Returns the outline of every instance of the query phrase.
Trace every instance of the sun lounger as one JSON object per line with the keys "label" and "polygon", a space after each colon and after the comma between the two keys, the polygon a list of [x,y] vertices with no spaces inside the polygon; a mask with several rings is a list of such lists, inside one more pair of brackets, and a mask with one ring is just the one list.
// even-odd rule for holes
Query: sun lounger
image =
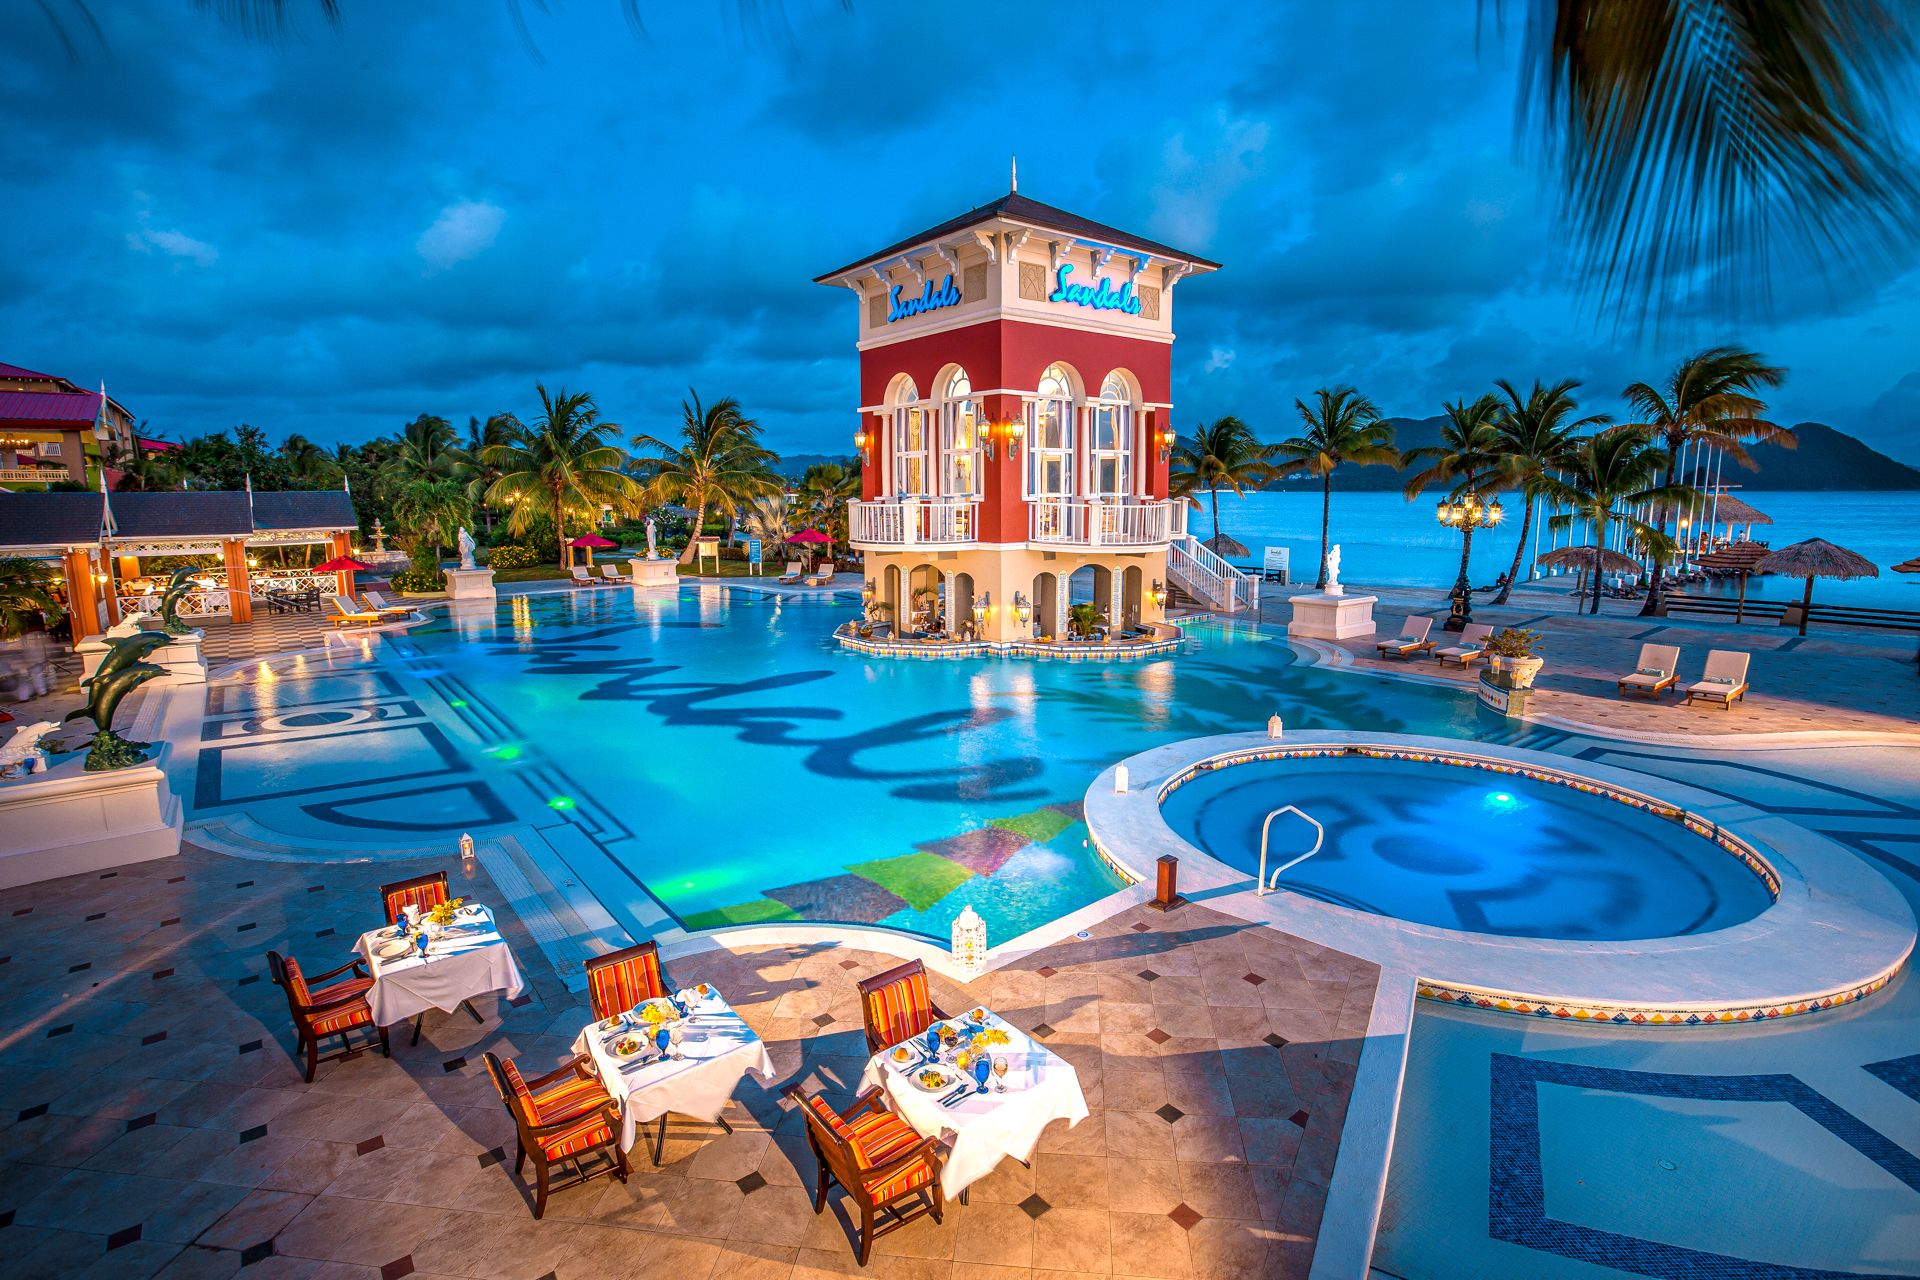
{"label": "sun lounger", "polygon": [[1461,632],[1457,643],[1436,650],[1434,656],[1444,664],[1449,659],[1466,668],[1486,654],[1486,638],[1492,633],[1492,626],[1470,622]]}
{"label": "sun lounger", "polygon": [[623,584],[628,580],[616,564],[608,563],[600,566],[601,576],[602,581],[617,584]]}
{"label": "sun lounger", "polygon": [[787,584],[798,584],[805,575],[803,562],[799,560],[792,560],[787,562],[785,572],[777,577],[776,582]]}
{"label": "sun lounger", "polygon": [[1703,701],[1717,702],[1728,710],[1735,700],[1742,700],[1749,687],[1747,677],[1750,655],[1746,652],[1713,650],[1708,654],[1702,679],[1690,685],[1684,695],[1688,704],[1697,698]]}
{"label": "sun lounger", "polygon": [[587,567],[582,565],[571,566],[569,584],[573,587],[587,587],[592,588],[601,585],[601,580],[593,577]]}
{"label": "sun lounger", "polygon": [[827,586],[831,584],[836,572],[835,567],[831,561],[824,561],[804,578],[804,586]]}
{"label": "sun lounger", "polygon": [[384,614],[398,617],[415,615],[418,611],[416,607],[409,605],[390,605],[381,593],[369,590],[362,593],[362,597],[366,606],[372,610]]}
{"label": "sun lounger", "polygon": [[332,621],[337,628],[355,624],[364,625],[378,625],[388,620],[386,616],[378,612],[367,611],[352,604],[340,594],[332,594],[328,597],[337,612]]}
{"label": "sun lounger", "polygon": [[1427,639],[1432,623],[1431,617],[1413,616],[1405,619],[1400,635],[1395,639],[1376,642],[1376,648],[1381,657],[1393,656],[1405,659],[1423,651],[1430,652],[1435,648],[1435,643]]}
{"label": "sun lounger", "polygon": [[1649,643],[1642,646],[1635,671],[1620,678],[1617,683],[1619,695],[1623,697],[1630,692],[1646,694],[1657,700],[1661,693],[1675,684],[1680,651],[1678,647]]}

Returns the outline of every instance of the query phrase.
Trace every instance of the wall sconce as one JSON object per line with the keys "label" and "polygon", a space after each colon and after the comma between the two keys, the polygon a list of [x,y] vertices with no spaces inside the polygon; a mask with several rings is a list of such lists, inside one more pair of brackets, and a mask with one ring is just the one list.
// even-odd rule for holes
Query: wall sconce
{"label": "wall sconce", "polygon": [[870,606],[878,593],[873,580],[867,579],[863,582],[862,595],[863,603]]}
{"label": "wall sconce", "polygon": [[1167,593],[1161,580],[1155,579],[1152,584],[1150,595],[1155,607],[1164,607],[1167,597]]}
{"label": "wall sconce", "polygon": [[1017,459],[1020,440],[1024,433],[1021,424],[1013,421],[990,422],[985,430],[985,437],[987,457],[991,460],[995,457],[995,440],[1004,442],[1009,461]]}
{"label": "wall sconce", "polygon": [[1169,461],[1176,436],[1174,431],[1170,425],[1161,429],[1158,434],[1160,461]]}
{"label": "wall sconce", "polygon": [[857,430],[854,435],[854,441],[856,448],[863,462],[868,461],[867,456],[872,437],[862,428]]}
{"label": "wall sconce", "polygon": [[984,592],[974,600],[971,611],[976,623],[984,623],[991,610],[991,601],[990,592]]}
{"label": "wall sconce", "polygon": [[257,567],[259,562],[257,556],[249,555],[247,558],[247,564],[251,567]]}
{"label": "wall sconce", "polygon": [[1032,606],[1023,593],[1016,591],[1013,607],[1018,618],[1023,625],[1031,620]]}

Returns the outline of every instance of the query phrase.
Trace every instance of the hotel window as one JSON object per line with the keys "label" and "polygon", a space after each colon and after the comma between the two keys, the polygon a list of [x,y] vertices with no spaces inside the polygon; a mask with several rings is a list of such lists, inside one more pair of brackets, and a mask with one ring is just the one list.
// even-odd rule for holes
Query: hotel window
{"label": "hotel window", "polygon": [[918,402],[918,390],[910,384],[901,393],[899,406],[895,411],[894,436],[894,491],[898,496],[929,495],[931,444],[927,407]]}
{"label": "hotel window", "polygon": [[941,419],[941,455],[943,463],[943,493],[959,497],[977,497],[981,492],[981,474],[982,418],[979,401],[972,397],[969,377],[963,369],[950,376],[944,389]]}
{"label": "hotel window", "polygon": [[1029,487],[1032,496],[1042,498],[1067,496],[1073,491],[1072,432],[1073,404],[1070,379],[1062,366],[1049,365],[1040,378],[1037,398],[1027,403],[1030,460]]}
{"label": "hotel window", "polygon": [[1131,492],[1132,464],[1133,409],[1130,389],[1119,375],[1109,375],[1103,384],[1099,398],[1090,405],[1090,466],[1089,491],[1092,496],[1114,499],[1126,496]]}

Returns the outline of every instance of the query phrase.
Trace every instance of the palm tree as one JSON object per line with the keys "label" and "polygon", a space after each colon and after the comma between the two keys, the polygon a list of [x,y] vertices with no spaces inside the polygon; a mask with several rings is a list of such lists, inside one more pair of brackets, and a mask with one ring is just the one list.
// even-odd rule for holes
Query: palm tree
{"label": "palm tree", "polygon": [[1189,441],[1179,443],[1172,452],[1171,496],[1187,498],[1193,506],[1200,506],[1198,494],[1206,492],[1211,498],[1213,535],[1212,545],[1217,548],[1221,538],[1218,497],[1221,487],[1243,496],[1247,485],[1264,483],[1274,475],[1274,446],[1260,444],[1249,426],[1234,415],[1226,415],[1210,423],[1196,426]]}
{"label": "palm tree", "polygon": [[149,452],[137,444],[130,449],[117,446],[108,446],[106,466],[122,473],[114,488],[121,492],[145,492],[176,489],[180,486],[182,478],[181,469],[172,456],[172,450]]}
{"label": "palm tree", "polygon": [[290,433],[282,445],[280,452],[286,462],[289,474],[298,482],[318,485],[337,478],[338,472],[333,460],[322,448],[298,433]]}
{"label": "palm tree", "polygon": [[1295,408],[1306,430],[1302,434],[1272,446],[1275,456],[1285,459],[1278,468],[1284,472],[1304,470],[1323,479],[1323,510],[1320,565],[1317,586],[1326,587],[1330,526],[1330,507],[1333,472],[1342,463],[1361,465],[1398,465],[1400,458],[1394,447],[1392,426],[1382,421],[1375,403],[1348,385],[1316,390],[1313,407],[1296,398]]}
{"label": "palm tree", "polygon": [[760,539],[763,545],[763,553],[769,561],[777,561],[783,555],[792,535],[797,532],[792,521],[794,513],[784,494],[776,493],[754,499],[746,513],[745,522],[749,536]]}
{"label": "palm tree", "polygon": [[628,507],[637,497],[636,483],[622,470],[629,460],[625,450],[608,442],[608,435],[621,429],[617,424],[601,421],[591,393],[567,394],[563,387],[551,395],[543,385],[535,384],[542,411],[530,425],[513,420],[505,430],[505,442],[483,447],[483,460],[501,473],[485,492],[486,502],[509,507],[508,529],[517,535],[526,532],[539,515],[552,519],[563,569],[571,566],[572,550],[567,544],[566,517],[569,510],[592,518],[605,503]]}
{"label": "palm tree", "polygon": [[693,390],[683,402],[679,446],[645,433],[632,437],[634,449],[652,451],[638,461],[641,473],[648,478],[647,497],[653,503],[672,503],[694,509],[690,539],[680,558],[682,562],[691,562],[709,509],[731,518],[753,499],[780,491],[781,484],[770,468],[777,455],[759,443],[760,427],[731,396],[705,407]]}
{"label": "palm tree", "polygon": [[[798,486],[799,510],[803,519],[819,529],[835,542],[845,542],[848,537],[848,502],[858,498],[863,489],[860,469],[835,463],[818,463],[808,467]],[[832,542],[827,547],[828,559],[832,556]]]}
{"label": "palm tree", "polygon": [[[1731,347],[1714,347],[1683,360],[1659,387],[1636,381],[1621,394],[1652,440],[1666,449],[1665,477],[1672,482],[1683,449],[1688,446],[1715,448],[1749,470],[1757,467],[1743,445],[1760,441],[1792,448],[1798,443],[1791,430],[1761,419],[1767,408],[1754,392],[1781,385],[1786,370],[1767,364],[1759,354]],[[1654,551],[1653,576],[1642,616],[1664,612],[1663,587],[1666,551],[1662,548]],[[1668,515],[1678,513],[1663,507],[1655,513],[1661,532],[1666,532]]]}
{"label": "palm tree", "polygon": [[[1461,400],[1443,406],[1448,421],[1442,427],[1438,444],[1409,450],[1401,457],[1402,465],[1426,464],[1403,485],[1404,496],[1411,502],[1429,485],[1440,484],[1448,487],[1447,501],[1476,498],[1501,486],[1498,420],[1500,413],[1500,400],[1489,392],[1471,403]],[[1458,576],[1453,590],[1453,610],[1445,625],[1448,630],[1462,630],[1471,613],[1469,566],[1475,521],[1462,522],[1463,544]]]}
{"label": "palm tree", "polygon": [[479,509],[488,532],[493,528],[493,509],[485,500],[485,495],[502,473],[499,467],[487,461],[487,451],[490,447],[507,443],[516,421],[510,413],[494,413],[483,424],[476,418],[470,417],[467,439],[462,458],[454,470],[466,486],[469,498]]}
{"label": "palm tree", "polygon": [[[1584,520],[1593,532],[1595,557],[1604,549],[1610,530],[1619,530],[1626,545],[1658,553],[1670,545],[1663,531],[1631,514],[1646,503],[1673,504],[1693,499],[1694,490],[1660,482],[1667,456],[1644,427],[1629,424],[1612,427],[1583,438],[1559,461],[1555,472],[1542,475],[1540,483],[1543,494],[1569,510],[1550,519],[1551,528],[1571,528],[1576,520]],[[1601,579],[1596,560],[1592,575],[1594,592],[1590,613],[1599,612]]]}
{"label": "palm tree", "polygon": [[35,615],[43,614],[50,625],[64,614],[53,592],[55,572],[48,564],[30,557],[0,557],[0,639],[12,639],[23,633]]}
{"label": "palm tree", "polygon": [[1534,514],[1541,491],[1540,478],[1559,463],[1578,432],[1604,424],[1607,417],[1601,413],[1573,420],[1577,405],[1572,393],[1581,383],[1568,379],[1546,387],[1537,380],[1524,398],[1512,383],[1503,379],[1495,383],[1506,399],[1496,424],[1506,484],[1521,493],[1526,501],[1512,564],[1492,604],[1507,604],[1529,544]]}
{"label": "palm tree", "polygon": [[396,441],[393,453],[381,467],[382,481],[397,487],[416,480],[441,478],[450,475],[463,458],[454,429],[445,419],[422,413],[405,426]]}
{"label": "palm tree", "polygon": [[409,542],[410,559],[414,570],[437,570],[442,548],[452,543],[471,516],[471,506],[464,486],[451,475],[421,477],[405,482],[392,491],[392,510],[401,533]]}

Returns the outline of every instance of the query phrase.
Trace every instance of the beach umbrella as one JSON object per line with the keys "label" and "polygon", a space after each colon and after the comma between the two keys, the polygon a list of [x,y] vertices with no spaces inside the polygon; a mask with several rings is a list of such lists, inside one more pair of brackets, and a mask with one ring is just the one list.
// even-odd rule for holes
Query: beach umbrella
{"label": "beach umbrella", "polygon": [[361,571],[369,571],[373,567],[350,556],[342,555],[333,558],[315,567],[314,573],[331,572],[339,575],[340,593],[350,600],[354,598],[353,573]]}
{"label": "beach umbrella", "polygon": [[1747,593],[1748,580],[1758,562],[1769,554],[1768,548],[1751,541],[1731,544],[1702,558],[1697,564],[1701,569],[1712,572],[1730,572],[1739,574],[1739,601],[1736,613],[1736,624],[1744,621],[1744,604]]}
{"label": "beach umbrella", "polygon": [[[1598,582],[1600,574],[1606,572],[1631,573],[1637,574],[1641,568],[1639,562],[1621,552],[1609,549],[1582,545],[1554,549],[1540,556],[1537,563],[1551,567],[1562,566],[1593,574],[1595,582],[1595,600],[1596,612],[1600,594]],[[1584,586],[1578,594],[1584,596]]]}
{"label": "beach umbrella", "polygon": [[1878,569],[1872,562],[1852,551],[1817,537],[1800,542],[1770,553],[1757,562],[1754,571],[1806,579],[1806,584],[1799,624],[1799,634],[1805,636],[1807,623],[1806,611],[1811,602],[1812,583],[1816,577],[1842,579],[1878,577]]}
{"label": "beach umbrella", "polygon": [[617,546],[615,542],[595,534],[588,534],[569,540],[569,545],[578,548],[585,548],[587,552],[587,567],[591,568],[593,564],[593,553],[595,548],[609,548]]}
{"label": "beach umbrella", "polygon": [[1920,574],[1920,557],[1916,557],[1891,567],[1896,572],[1914,574]]}
{"label": "beach umbrella", "polygon": [[831,544],[831,539],[828,535],[818,529],[808,528],[793,534],[786,540],[790,543],[801,544]]}
{"label": "beach umbrella", "polygon": [[1246,545],[1223,533],[1204,541],[1202,545],[1206,546],[1224,559],[1243,558],[1250,556],[1250,550]]}

